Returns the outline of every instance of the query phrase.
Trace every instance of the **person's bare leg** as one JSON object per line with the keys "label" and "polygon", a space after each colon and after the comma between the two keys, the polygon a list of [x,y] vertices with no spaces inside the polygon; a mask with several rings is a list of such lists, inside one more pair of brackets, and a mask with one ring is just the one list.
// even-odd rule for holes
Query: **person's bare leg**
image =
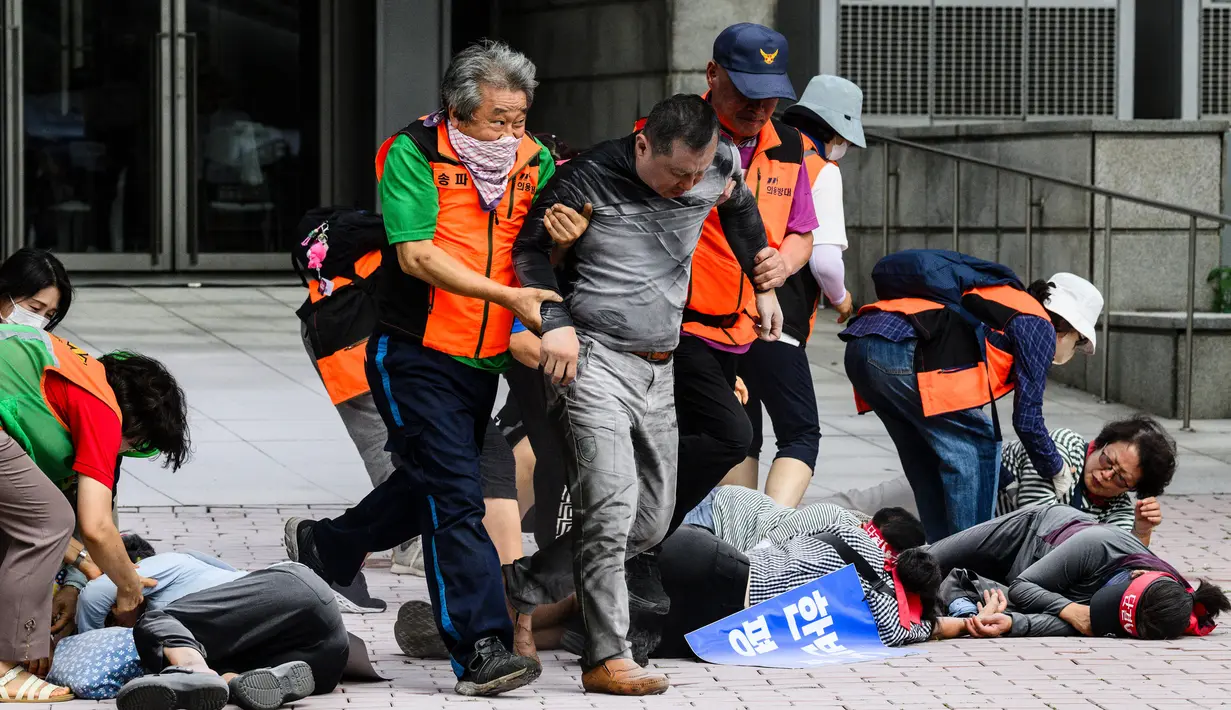
{"label": "person's bare leg", "polygon": [[776,459],[772,465],[767,478],[765,493],[779,504],[789,507],[797,507],[807,489],[812,477],[813,471],[807,464],[800,460],[788,457],[781,457]]}
{"label": "person's bare leg", "polygon": [[496,549],[502,565],[509,564],[523,556],[521,524],[517,501],[512,499],[503,499],[485,498],[486,511],[483,521],[484,526]]}
{"label": "person's bare leg", "polygon": [[164,648],[164,654],[169,665],[185,668],[197,673],[205,673],[217,675],[216,671],[210,668],[202,654],[194,648],[186,647],[182,648]]}
{"label": "person's bare leg", "polygon": [[535,502],[533,482],[536,458],[528,437],[523,437],[513,449],[514,456],[516,463],[516,483],[518,494],[518,501],[519,517],[523,518]]}
{"label": "person's bare leg", "polygon": [[756,490],[758,486],[759,464],[758,460],[750,457],[748,457],[731,469],[718,485],[737,485]]}
{"label": "person's bare leg", "polygon": [[562,648],[562,640],[566,630],[563,626],[546,629],[535,629],[533,632],[534,641],[537,648],[545,650],[556,650]]}
{"label": "person's bare leg", "polygon": [[575,593],[561,601],[553,604],[537,606],[532,616],[534,630],[549,629],[559,626],[563,626],[566,621],[580,611]]}
{"label": "person's bare leg", "polygon": [[523,657],[538,659],[535,631],[533,625],[533,614],[520,613],[513,605],[506,600],[506,608],[513,625],[513,654]]}
{"label": "person's bare leg", "polygon": [[[562,639],[566,630],[565,624],[568,619],[578,613],[579,609],[575,593],[560,602],[536,607],[534,613],[529,617],[532,621],[531,633],[535,649],[553,650],[562,648]],[[526,629],[515,629],[515,632],[525,635]]]}

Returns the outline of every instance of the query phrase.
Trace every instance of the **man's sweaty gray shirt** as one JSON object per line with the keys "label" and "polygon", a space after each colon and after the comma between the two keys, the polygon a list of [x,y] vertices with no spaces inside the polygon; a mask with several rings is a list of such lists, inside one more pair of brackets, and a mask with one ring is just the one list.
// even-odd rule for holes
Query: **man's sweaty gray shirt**
{"label": "man's sweaty gray shirt", "polygon": [[[598,145],[564,165],[538,198],[513,247],[514,264],[522,286],[553,290],[564,296],[564,303],[543,303],[543,332],[573,325],[614,351],[671,351],[678,345],[683,309],[688,297],[692,257],[705,219],[721,197],[729,180],[736,180],[735,191],[718,209],[725,234],[745,273],[751,277],[756,254],[768,244],[754,197],[744,184],[737,150],[726,138],[721,139],[715,158],[699,183],[681,197],[672,200],[657,195],[635,173],[635,134]],[[594,207],[589,227],[566,254],[558,274],[551,268],[552,241],[543,224],[543,215],[552,204],[562,203],[580,212],[586,202]]]}

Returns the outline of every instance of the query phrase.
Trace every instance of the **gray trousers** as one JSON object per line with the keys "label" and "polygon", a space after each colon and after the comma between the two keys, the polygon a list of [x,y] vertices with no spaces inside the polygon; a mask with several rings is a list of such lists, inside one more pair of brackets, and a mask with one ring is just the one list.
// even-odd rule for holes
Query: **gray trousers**
{"label": "gray trousers", "polygon": [[632,658],[627,637],[629,621],[624,561],[656,545],[665,536],[674,510],[678,438],[674,400],[673,362],[652,363],[632,354],[614,351],[581,333],[577,380],[565,388],[548,384],[549,417],[560,434],[573,509],[573,530],[532,556],[523,558],[506,568],[506,585],[511,601],[525,614],[535,606],[560,601],[575,589],[588,638],[582,666],[592,668],[611,658]]}
{"label": "gray trousers", "polygon": [[53,585],[75,525],[73,510],[64,494],[36,465],[12,437],[0,429],[0,611],[0,660],[22,662],[49,657]]}
{"label": "gray trousers", "polygon": [[[395,467],[390,453],[384,450],[388,439],[388,431],[377,409],[371,394],[366,393],[336,405],[336,409],[361,457],[373,486],[378,486],[390,476]],[[319,373],[305,325],[301,323],[301,337],[310,360]]]}
{"label": "gray trousers", "polygon": [[1024,570],[1047,554],[1055,546],[1045,540],[1048,534],[1074,521],[1098,522],[1093,516],[1069,506],[1056,504],[1051,506],[1035,506],[1024,508],[949,536],[931,545],[927,549],[937,561],[943,575],[947,575],[955,568],[963,568],[982,576],[1001,583],[1010,583]]}
{"label": "gray trousers", "polygon": [[239,579],[179,598],[162,609],[145,612],[134,628],[134,641],[143,666],[148,673],[158,673],[168,665],[164,653],[166,648],[193,648],[202,654],[216,672],[240,672],[302,660],[312,668],[317,694],[331,692],[340,680],[349,654],[349,640],[333,591],[321,578],[299,563],[286,563],[250,573]]}
{"label": "gray trousers", "polygon": [[917,516],[918,512],[913,490],[906,476],[899,477],[880,483],[865,489],[852,489],[834,494],[818,502],[833,504],[871,516],[884,507],[901,507]]}

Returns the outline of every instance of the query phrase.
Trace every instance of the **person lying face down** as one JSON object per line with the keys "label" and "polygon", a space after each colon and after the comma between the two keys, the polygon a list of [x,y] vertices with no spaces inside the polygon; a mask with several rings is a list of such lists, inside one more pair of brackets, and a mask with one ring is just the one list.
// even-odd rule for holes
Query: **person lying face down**
{"label": "person lying face down", "polygon": [[110,613],[116,598],[116,586],[105,574],[89,583],[81,593],[77,611],[77,624],[84,632],[110,624],[132,626],[134,641],[146,676],[128,682],[116,697],[119,710],[169,710],[186,707],[196,710],[220,710],[229,700],[248,710],[270,710],[308,695],[331,692],[340,680],[349,655],[350,643],[333,590],[303,565],[288,562],[249,572],[239,571],[214,558],[194,552],[170,552],[142,558],[137,566],[142,577],[158,582],[147,590],[136,620]]}
{"label": "person lying face down", "polygon": [[1065,505],[1024,509],[947,538],[927,548],[947,575],[940,602],[954,614],[963,605],[960,600],[979,598],[984,590],[1005,588],[1009,607],[1005,613],[987,615],[971,624],[973,636],[1043,636],[1072,635],[1132,637],[1146,639],[1172,639],[1186,634],[1205,635],[1214,629],[1216,616],[1231,609],[1231,604],[1219,586],[1201,579],[1196,588],[1169,564],[1149,551],[1132,533],[1117,527],[1098,523],[1094,517]]}
{"label": "person lying face down", "polygon": [[[707,528],[686,523],[664,541],[659,557],[663,588],[671,601],[665,616],[632,610],[629,637],[635,659],[643,663],[651,656],[668,658],[691,657],[685,634],[845,567],[853,554],[874,571],[875,579],[860,579],[882,642],[892,646],[921,642],[934,638],[953,638],[967,633],[970,620],[936,617],[936,596],[942,577],[935,559],[921,546],[926,538],[920,520],[902,508],[882,509],[870,520],[861,523],[847,511],[815,508],[817,516],[783,521],[779,532],[796,524],[795,533],[778,540],[768,538],[744,552]],[[534,620],[535,642],[540,649],[562,648],[578,654],[585,648],[585,634],[574,597],[536,609]],[[410,602],[420,606],[418,627],[404,631],[426,641],[435,637],[425,602]],[[979,613],[986,619],[1003,610],[1003,603],[989,599]],[[806,520],[819,521],[824,514],[837,520],[819,527],[806,525]],[[426,655],[444,655],[441,645]],[[767,521],[775,512],[766,507]],[[766,496],[744,488],[753,496]]]}
{"label": "person lying face down", "polygon": [[[666,539],[659,557],[664,589],[672,601],[668,615],[660,620],[645,616],[634,618],[634,637],[662,635],[653,655],[660,657],[692,657],[684,635],[858,561],[849,558],[852,552],[875,571],[876,580],[859,579],[881,639],[886,645],[897,646],[941,638],[953,638],[967,633],[965,621],[935,616],[936,596],[942,578],[936,560],[921,546],[925,539],[923,526],[915,516],[900,508],[888,508],[879,511],[868,521],[857,524],[842,520],[813,530],[802,524],[794,535],[775,541],[769,538],[744,553],[703,528],[687,524]],[[1001,610],[995,604],[980,611],[987,617]],[[569,648],[570,634],[565,634],[565,648]]]}

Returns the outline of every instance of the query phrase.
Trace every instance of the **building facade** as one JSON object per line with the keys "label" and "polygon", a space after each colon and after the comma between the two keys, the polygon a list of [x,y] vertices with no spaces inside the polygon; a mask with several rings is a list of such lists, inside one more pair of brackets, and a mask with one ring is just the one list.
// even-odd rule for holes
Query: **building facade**
{"label": "building facade", "polygon": [[378,0],[0,0],[0,249],[6,254],[25,245],[52,248],[75,270],[167,273],[286,270],[296,224],[305,210],[323,204],[376,207],[371,158],[381,139],[437,105],[438,80],[453,49],[485,36],[504,39],[536,61],[542,83],[531,115],[531,131],[555,133],[576,147],[619,135],[661,98],[677,91],[702,91],[713,36],[732,22],[753,21],[777,26],[791,39],[791,73],[799,90],[818,71],[843,74],[864,86],[868,124],[901,125],[1070,118],[1199,118],[1231,115],[1231,3],[1214,0]]}

